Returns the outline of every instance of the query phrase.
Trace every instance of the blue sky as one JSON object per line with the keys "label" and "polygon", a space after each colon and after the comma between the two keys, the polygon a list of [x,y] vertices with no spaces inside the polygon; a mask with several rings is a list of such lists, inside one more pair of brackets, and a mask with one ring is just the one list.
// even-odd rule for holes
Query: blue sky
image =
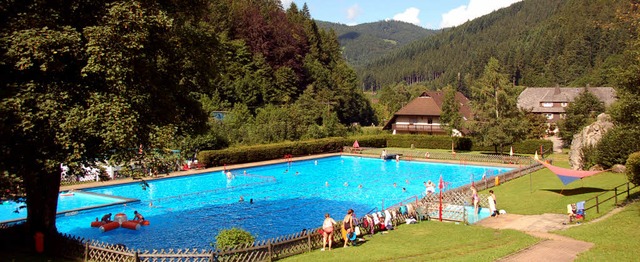
{"label": "blue sky", "polygon": [[459,25],[465,22],[489,13],[500,8],[508,6],[522,0],[281,0],[285,9],[289,7],[290,3],[295,2],[300,9],[306,2],[313,18],[317,20],[327,21],[350,25],[373,22],[390,19],[412,23],[428,29],[437,29]]}

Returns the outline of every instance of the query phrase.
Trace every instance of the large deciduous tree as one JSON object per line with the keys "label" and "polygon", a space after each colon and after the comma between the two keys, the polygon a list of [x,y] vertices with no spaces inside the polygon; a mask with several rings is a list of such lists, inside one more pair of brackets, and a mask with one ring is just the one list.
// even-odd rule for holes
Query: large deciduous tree
{"label": "large deciduous tree", "polygon": [[570,145],[575,134],[581,131],[582,128],[594,121],[598,114],[604,112],[605,107],[603,102],[586,88],[585,90],[578,95],[572,103],[567,106],[565,110],[566,116],[564,120],[559,123],[560,135],[565,145]]}
{"label": "large deciduous tree", "polygon": [[506,75],[502,73],[499,63],[495,58],[490,58],[482,74],[479,79],[472,84],[474,119],[470,128],[481,144],[487,146],[493,146],[496,153],[503,152],[503,147],[514,143],[524,139],[527,131],[525,126],[520,123],[524,118],[522,113],[517,107],[517,96],[521,90],[510,83]]}
{"label": "large deciduous tree", "polygon": [[[57,231],[55,224],[58,193],[61,175],[61,162],[73,167],[114,156],[125,160],[135,154],[139,145],[158,146],[158,134],[190,132],[199,130],[207,120],[200,105],[190,94],[193,90],[206,89],[214,66],[211,57],[216,45],[216,38],[200,29],[186,30],[188,26],[175,22],[184,20],[174,19],[173,14],[204,8],[190,4],[168,4],[164,6],[152,1],[73,1],[62,4],[53,4],[46,1],[3,1],[0,5],[0,54],[1,58],[0,127],[0,171],[9,177],[22,179],[28,212],[27,227],[30,233],[44,232],[46,242],[50,242]],[[19,196],[21,192],[12,187],[13,191],[3,193],[3,198]],[[211,47],[193,52],[196,46]],[[48,252],[55,245],[45,244]]]}

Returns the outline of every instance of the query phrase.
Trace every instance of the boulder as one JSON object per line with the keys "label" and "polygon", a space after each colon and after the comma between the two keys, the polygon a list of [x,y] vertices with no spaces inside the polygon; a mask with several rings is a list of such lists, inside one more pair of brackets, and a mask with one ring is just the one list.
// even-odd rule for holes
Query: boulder
{"label": "boulder", "polygon": [[583,148],[590,146],[595,146],[602,138],[606,132],[614,126],[609,115],[603,113],[597,116],[597,121],[583,128],[581,132],[574,135],[573,140],[571,144],[569,155],[569,161],[572,169],[577,170],[582,170],[584,166],[583,158],[582,153]]}
{"label": "boulder", "polygon": [[603,171],[605,170],[601,165],[597,164],[589,168],[589,171]]}
{"label": "boulder", "polygon": [[624,165],[619,164],[615,164],[611,169],[612,172],[617,173],[625,173],[626,171],[626,166]]}

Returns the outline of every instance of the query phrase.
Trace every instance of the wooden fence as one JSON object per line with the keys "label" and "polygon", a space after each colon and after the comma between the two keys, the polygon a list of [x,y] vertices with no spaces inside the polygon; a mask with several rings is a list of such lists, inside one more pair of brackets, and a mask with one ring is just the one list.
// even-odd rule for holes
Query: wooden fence
{"label": "wooden fence", "polygon": [[633,190],[639,187],[630,182],[625,183],[620,185],[608,191],[602,193],[592,198],[585,200],[585,214],[587,214],[586,211],[591,210],[595,208],[596,213],[600,213],[600,205],[608,202],[609,201],[613,200],[613,205],[616,205],[618,202],[618,196],[626,194],[626,200],[630,197],[632,189]]}

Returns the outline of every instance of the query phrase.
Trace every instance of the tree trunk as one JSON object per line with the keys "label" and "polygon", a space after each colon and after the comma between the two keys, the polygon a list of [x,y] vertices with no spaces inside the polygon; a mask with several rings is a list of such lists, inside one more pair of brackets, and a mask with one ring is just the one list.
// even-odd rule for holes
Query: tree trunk
{"label": "tree trunk", "polygon": [[43,170],[39,172],[31,170],[24,176],[24,180],[27,197],[26,199],[27,209],[27,233],[33,238],[37,232],[44,234],[44,247],[45,253],[51,253],[57,229],[55,224],[60,183],[60,170]]}

